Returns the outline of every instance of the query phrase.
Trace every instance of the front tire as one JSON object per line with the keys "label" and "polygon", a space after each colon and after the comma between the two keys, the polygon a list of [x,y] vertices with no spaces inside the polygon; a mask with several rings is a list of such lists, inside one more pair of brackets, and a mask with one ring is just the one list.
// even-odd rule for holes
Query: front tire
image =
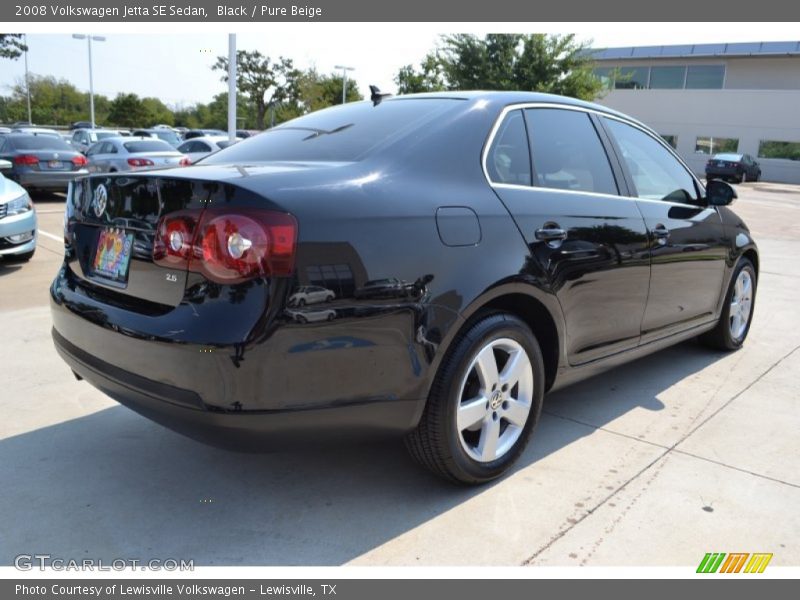
{"label": "front tire", "polygon": [[746,338],[751,324],[757,285],[757,279],[754,265],[749,259],[742,257],[737,264],[727,291],[723,311],[715,328],[700,337],[703,342],[712,347],[720,350],[731,351],[739,349]]}
{"label": "front tire", "polygon": [[518,458],[527,444],[540,415],[544,390],[544,366],[541,349],[529,326],[509,313],[495,313],[481,319],[458,337],[440,366],[419,425],[406,439],[406,445],[415,460],[438,475],[457,483],[478,484],[492,480],[504,474]]}

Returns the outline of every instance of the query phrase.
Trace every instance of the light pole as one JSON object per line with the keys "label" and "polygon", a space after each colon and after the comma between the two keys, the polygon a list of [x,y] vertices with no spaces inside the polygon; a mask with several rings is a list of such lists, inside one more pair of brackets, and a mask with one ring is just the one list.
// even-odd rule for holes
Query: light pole
{"label": "light pole", "polygon": [[79,40],[87,39],[88,50],[89,68],[90,96],[90,117],[91,127],[95,129],[95,118],[94,104],[93,81],[92,54],[92,41],[104,41],[107,39],[103,36],[96,36],[89,34],[73,34],[72,37]]}
{"label": "light pole", "polygon": [[33,125],[32,120],[31,104],[30,95],[29,73],[28,66],[28,52],[27,35],[23,33],[23,40],[25,47],[24,57],[25,71],[26,94],[27,98],[27,111],[28,121],[29,125]]}
{"label": "light pole", "polygon": [[346,104],[346,97],[347,75],[347,71],[354,71],[356,68],[341,65],[337,65],[333,68],[337,69],[341,69],[343,74],[343,83],[342,100],[342,104]]}
{"label": "light pole", "polygon": [[228,134],[229,142],[232,143],[236,140],[236,131],[237,123],[236,119],[237,107],[237,65],[236,34],[230,33],[229,38],[228,80]]}

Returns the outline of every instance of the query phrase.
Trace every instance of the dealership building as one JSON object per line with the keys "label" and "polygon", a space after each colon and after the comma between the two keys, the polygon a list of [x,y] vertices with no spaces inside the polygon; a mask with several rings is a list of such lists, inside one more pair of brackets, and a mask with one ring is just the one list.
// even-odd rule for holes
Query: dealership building
{"label": "dealership building", "polygon": [[695,172],[703,176],[706,161],[711,155],[721,152],[747,153],[760,163],[764,181],[800,183],[800,41],[605,48],[592,51],[596,64],[595,72],[607,87],[599,103],[635,117],[653,128],[672,144]]}

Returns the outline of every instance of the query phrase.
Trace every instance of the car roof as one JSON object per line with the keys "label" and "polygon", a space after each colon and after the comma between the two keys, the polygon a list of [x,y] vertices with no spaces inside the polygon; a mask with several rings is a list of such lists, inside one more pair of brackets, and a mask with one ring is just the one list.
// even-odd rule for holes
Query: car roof
{"label": "car roof", "polygon": [[466,91],[433,92],[392,96],[385,97],[382,101],[399,101],[415,99],[437,98],[459,100],[482,100],[496,108],[514,104],[537,103],[549,103],[583,108],[619,117],[638,124],[650,130],[652,129],[631,116],[609,108],[603,105],[566,96],[541,92],[523,91],[501,91],[472,90]]}

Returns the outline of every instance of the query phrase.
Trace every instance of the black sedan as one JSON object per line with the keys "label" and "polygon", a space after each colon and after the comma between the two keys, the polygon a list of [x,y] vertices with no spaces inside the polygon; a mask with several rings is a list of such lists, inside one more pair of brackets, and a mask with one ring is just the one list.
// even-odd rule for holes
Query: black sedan
{"label": "black sedan", "polygon": [[705,170],[706,176],[706,180],[719,179],[740,183],[748,181],[758,181],[761,176],[760,164],[747,154],[721,153],[713,156],[706,164]]}
{"label": "black sedan", "polygon": [[13,166],[11,171],[5,175],[26,188],[53,191],[66,191],[70,182],[77,178],[88,174],[86,158],[60,137],[19,133],[0,136],[0,158],[10,161]]}
{"label": "black sedan", "polygon": [[[453,481],[478,484],[500,476],[519,458],[538,420],[545,393],[697,335],[716,349],[735,350],[743,344],[750,325],[759,268],[758,251],[744,223],[727,207],[737,195],[727,183],[712,180],[706,188],[652,129],[604,107],[556,96],[531,93],[469,92],[375,98],[306,115],[213,154],[196,166],[145,173],[90,176],[73,185],[67,204],[64,263],[51,286],[54,345],[74,372],[121,403],[170,428],[205,442],[243,448],[284,448],[300,444],[346,442],[368,436],[403,436],[411,453],[422,465]],[[310,285],[330,290],[331,302],[301,306],[290,301]]]}

